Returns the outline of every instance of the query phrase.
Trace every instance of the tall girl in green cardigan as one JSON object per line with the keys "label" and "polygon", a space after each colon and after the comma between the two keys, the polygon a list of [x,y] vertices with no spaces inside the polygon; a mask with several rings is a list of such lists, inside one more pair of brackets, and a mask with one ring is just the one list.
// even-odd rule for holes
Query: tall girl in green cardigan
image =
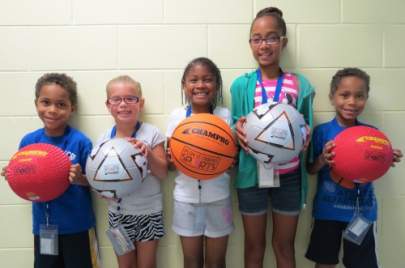
{"label": "tall girl in green cardigan", "polygon": [[250,73],[244,74],[237,78],[231,86],[232,104],[232,114],[239,143],[242,149],[239,156],[238,174],[236,180],[240,211],[242,215],[245,234],[245,267],[262,267],[266,245],[266,231],[268,204],[270,199],[272,214],[273,226],[272,245],[276,257],[277,267],[295,267],[294,243],[299,213],[305,201],[307,183],[305,169],[301,169],[302,160],[298,157],[287,163],[280,164],[275,169],[276,177],[279,176],[280,187],[266,188],[259,186],[262,179],[258,174],[258,165],[256,160],[248,154],[249,149],[244,128],[245,116],[252,111],[255,107],[268,102],[286,103],[295,107],[304,117],[307,123],[307,136],[312,125],[312,105],[314,93],[313,87],[302,75],[285,71],[280,68],[280,58],[288,40],[286,26],[282,13],[278,8],[270,7],[258,12],[251,26],[249,43],[253,55],[258,64],[258,69]]}

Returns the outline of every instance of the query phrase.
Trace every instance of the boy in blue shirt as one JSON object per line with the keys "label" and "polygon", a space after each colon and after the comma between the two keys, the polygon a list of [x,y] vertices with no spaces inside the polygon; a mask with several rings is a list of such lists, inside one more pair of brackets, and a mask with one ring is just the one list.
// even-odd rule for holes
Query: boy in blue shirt
{"label": "boy in blue shirt", "polygon": [[[69,157],[72,163],[69,176],[71,183],[67,190],[59,198],[46,202],[32,202],[34,243],[34,268],[83,268],[98,267],[98,253],[94,227],[95,222],[87,180],[82,172],[88,155],[92,147],[91,141],[81,132],[69,126],[68,122],[77,105],[77,95],[76,84],[71,77],[64,74],[50,73],[44,75],[37,80],[35,91],[35,104],[38,115],[43,123],[44,127],[25,135],[20,143],[19,148],[35,143],[48,143],[56,146],[63,150]],[[40,235],[45,231],[56,235],[56,242]],[[1,171],[4,177],[7,166]],[[58,247],[51,246],[55,243],[59,244]]]}
{"label": "boy in blue shirt", "polygon": [[[337,113],[333,120],[319,125],[314,129],[310,154],[307,167],[310,174],[317,174],[318,178],[317,187],[313,208],[314,224],[306,257],[316,263],[315,268],[333,268],[339,261],[338,257],[343,233],[347,228],[350,222],[359,214],[371,224],[370,228],[364,230],[365,234],[364,241],[359,245],[344,238],[343,242],[343,264],[347,267],[360,267],[375,268],[379,267],[376,254],[376,233],[377,203],[372,183],[358,184],[349,181],[335,182],[330,175],[330,167],[333,163],[334,154],[332,150],[335,145],[333,141],[336,135],[348,127],[365,124],[358,121],[358,117],[365,108],[369,91],[369,76],[362,70],[355,68],[345,68],[337,72],[332,79],[329,98]],[[394,149],[394,162],[399,162],[402,155],[400,150]]]}

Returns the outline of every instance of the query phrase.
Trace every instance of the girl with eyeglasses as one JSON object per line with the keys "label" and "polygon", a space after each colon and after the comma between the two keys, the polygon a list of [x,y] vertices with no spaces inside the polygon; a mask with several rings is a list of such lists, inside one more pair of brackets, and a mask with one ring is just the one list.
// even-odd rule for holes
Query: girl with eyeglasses
{"label": "girl with eyeglasses", "polygon": [[303,75],[282,70],[280,66],[280,60],[288,41],[286,24],[279,9],[274,7],[267,7],[258,12],[251,25],[249,42],[252,53],[258,65],[257,70],[240,76],[233,83],[231,87],[232,103],[232,114],[237,136],[241,147],[236,185],[245,234],[245,267],[262,267],[266,246],[266,232],[268,203],[270,199],[272,210],[272,220],[273,224],[272,244],[276,259],[277,267],[295,267],[294,242],[297,226],[299,213],[305,202],[307,189],[307,180],[303,161],[298,157],[287,163],[281,164],[274,170],[279,176],[280,187],[264,188],[259,187],[259,181],[257,161],[248,154],[249,149],[244,128],[246,117],[255,107],[267,102],[284,103],[294,106],[304,117],[307,123],[307,137],[312,123],[312,104],[315,90]]}
{"label": "girl with eyeglasses", "polygon": [[120,268],[133,267],[156,267],[156,254],[159,240],[164,234],[161,182],[167,177],[167,164],[164,146],[165,138],[155,126],[140,121],[140,115],[144,107],[144,101],[140,83],[125,75],[112,79],[106,86],[107,96],[106,105],[116,124],[102,135],[98,141],[98,144],[115,137],[127,139],[144,154],[148,161],[148,167],[150,171],[139,187],[134,192],[119,199],[109,199],[108,218],[110,230],[120,230],[133,243],[134,249],[121,255],[117,255],[118,264]]}

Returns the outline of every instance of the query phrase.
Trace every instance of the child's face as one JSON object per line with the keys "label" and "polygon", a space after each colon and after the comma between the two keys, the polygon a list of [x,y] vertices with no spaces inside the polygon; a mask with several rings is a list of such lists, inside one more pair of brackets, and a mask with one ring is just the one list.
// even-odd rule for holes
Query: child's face
{"label": "child's face", "polygon": [[214,98],[216,98],[216,91],[217,89],[216,78],[205,65],[197,64],[192,67],[188,72],[185,77],[183,84],[183,88],[187,99],[192,105],[204,106],[208,106],[214,102]]}
{"label": "child's face", "polygon": [[122,124],[122,123],[134,125],[138,121],[139,115],[143,108],[144,103],[144,99],[140,96],[138,90],[135,86],[130,83],[126,82],[116,82],[111,84],[108,92],[108,98],[106,102],[106,106],[117,124]]}
{"label": "child's face", "polygon": [[[255,59],[261,67],[275,66],[278,67],[282,50],[286,46],[287,42],[287,38],[281,36],[281,32],[278,27],[276,19],[270,16],[264,16],[256,20],[252,26],[250,38],[250,45],[253,55]],[[267,43],[264,39],[268,39]]]}
{"label": "child's face", "polygon": [[353,76],[349,76],[343,78],[340,82],[334,94],[330,98],[332,104],[335,108],[338,122],[344,126],[350,126],[354,125],[357,118],[362,112],[364,109],[367,101],[368,95],[366,88],[365,82],[361,79],[357,77]]}
{"label": "child's face", "polygon": [[52,136],[62,136],[73,111],[74,111],[74,107],[71,102],[69,97],[69,93],[65,89],[60,86],[56,84],[46,84],[40,89],[40,93],[38,97],[35,101],[36,108],[38,115],[42,121],[47,135]]}

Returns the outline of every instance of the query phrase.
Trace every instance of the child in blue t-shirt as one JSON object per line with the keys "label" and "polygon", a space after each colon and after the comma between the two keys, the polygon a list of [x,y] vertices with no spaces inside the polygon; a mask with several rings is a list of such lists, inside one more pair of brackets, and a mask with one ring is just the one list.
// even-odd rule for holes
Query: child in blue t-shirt
{"label": "child in blue t-shirt", "polygon": [[[349,240],[343,238],[343,262],[346,267],[360,267],[375,268],[379,267],[376,254],[376,233],[377,203],[372,183],[358,184],[343,180],[344,184],[340,181],[333,180],[330,175],[330,167],[333,163],[334,154],[332,150],[335,145],[333,141],[336,135],[346,128],[364,124],[358,121],[358,117],[365,108],[369,91],[369,75],[358,68],[345,68],[337,72],[332,79],[329,98],[336,111],[335,119],[319,125],[314,129],[310,154],[307,167],[310,174],[317,174],[318,178],[317,187],[313,208],[314,224],[306,257],[315,262],[317,268],[333,268],[339,261],[338,257],[343,234],[348,228],[349,223],[362,217],[365,223],[370,222],[370,228],[362,230],[358,228],[354,233],[364,233],[364,238],[360,245]],[[402,156],[402,151],[394,149],[394,162],[399,162]]]}
{"label": "child in blue t-shirt", "polygon": [[[81,132],[69,126],[68,122],[77,105],[77,93],[76,84],[72,78],[64,74],[54,73],[48,73],[38,79],[35,89],[35,104],[38,115],[43,123],[44,127],[25,135],[19,144],[19,148],[35,143],[48,143],[56,146],[63,150],[69,157],[72,163],[70,170],[69,179],[71,183],[67,190],[59,197],[53,200],[45,202],[32,202],[34,245],[34,268],[57,268],[61,267],[70,268],[82,268],[99,267],[98,260],[98,252],[95,234],[95,220],[87,181],[82,171],[84,169],[87,157],[92,147],[91,141]],[[52,240],[41,235],[44,231],[55,232],[57,238]],[[2,172],[3,177],[6,173],[6,166]],[[58,244],[57,248],[53,247],[54,242]]]}

